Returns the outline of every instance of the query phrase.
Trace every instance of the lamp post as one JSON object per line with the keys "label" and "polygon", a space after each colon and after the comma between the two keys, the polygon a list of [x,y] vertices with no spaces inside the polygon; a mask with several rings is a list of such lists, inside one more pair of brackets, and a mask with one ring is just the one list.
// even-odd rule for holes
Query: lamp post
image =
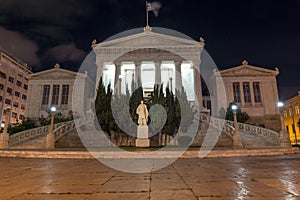
{"label": "lamp post", "polygon": [[50,112],[51,110],[51,120],[50,124],[49,131],[46,137],[46,148],[49,149],[54,149],[55,147],[55,135],[53,133],[54,120],[54,116],[56,111],[56,108],[55,107],[51,107]]}
{"label": "lamp post", "polygon": [[279,133],[280,133],[280,146],[283,147],[287,148],[291,147],[291,143],[290,141],[289,134],[286,130],[284,125],[284,121],[283,114],[282,110],[281,110],[284,105],[282,102],[278,102],[277,106],[278,106],[280,113],[281,130]]}
{"label": "lamp post", "polygon": [[6,112],[6,116],[5,123],[3,129],[3,133],[0,134],[0,148],[3,149],[8,149],[9,147],[9,134],[7,133],[8,127],[10,123],[9,120],[10,122],[10,113],[11,107],[9,106],[7,106]]}
{"label": "lamp post", "polygon": [[235,129],[233,137],[233,148],[241,148],[245,147],[243,145],[241,136],[238,130],[237,116],[237,112],[236,112],[238,108],[238,106],[236,105],[232,105],[231,109],[232,109],[234,117],[234,127]]}

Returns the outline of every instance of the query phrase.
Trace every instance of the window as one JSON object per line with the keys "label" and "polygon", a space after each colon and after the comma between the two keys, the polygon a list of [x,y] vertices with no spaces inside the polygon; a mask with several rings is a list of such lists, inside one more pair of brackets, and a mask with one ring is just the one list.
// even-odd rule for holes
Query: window
{"label": "window", "polygon": [[25,105],[21,105],[21,109],[24,110],[25,110]]}
{"label": "window", "polygon": [[14,78],[9,76],[9,77],[8,81],[12,83],[14,82]]}
{"label": "window", "polygon": [[63,85],[62,88],[62,95],[61,104],[64,105],[68,104],[68,100],[69,90],[69,85]]}
{"label": "window", "polygon": [[22,99],[26,100],[27,98],[27,96],[26,95],[22,95]]}
{"label": "window", "polygon": [[0,78],[5,79],[6,79],[6,74],[4,72],[0,71]]}
{"label": "window", "polygon": [[255,102],[258,103],[262,102],[261,98],[260,87],[260,83],[258,82],[253,82],[254,97]]}
{"label": "window", "polygon": [[7,88],[7,94],[8,92],[11,96],[12,94],[12,88]]}
{"label": "window", "polygon": [[283,113],[284,114],[284,118],[287,118],[287,111],[285,109]]}
{"label": "window", "polygon": [[19,104],[16,102],[14,102],[13,105],[13,107],[18,108]]}
{"label": "window", "polygon": [[17,113],[15,113],[13,112],[11,116],[13,117],[11,118],[17,118]]}
{"label": "window", "polygon": [[20,87],[22,86],[22,83],[19,81],[17,81],[16,85]]}
{"label": "window", "polygon": [[4,97],[0,96],[0,102],[2,102],[3,98]]}
{"label": "window", "polygon": [[234,82],[236,83],[233,83],[233,88],[234,102],[241,102],[240,89],[240,84],[238,82]]}
{"label": "window", "polygon": [[20,97],[20,92],[15,91],[15,96]]}
{"label": "window", "polygon": [[7,99],[5,99],[5,104],[10,105],[11,104],[11,100]]}
{"label": "window", "polygon": [[24,89],[27,90],[28,90],[28,85],[24,84]]}
{"label": "window", "polygon": [[4,90],[4,85],[2,84],[0,84],[0,90]]}
{"label": "window", "polygon": [[59,87],[61,86],[57,85],[53,85],[52,100],[52,105],[57,105],[58,104],[59,94]]}
{"label": "window", "polygon": [[49,101],[50,87],[50,85],[44,85],[43,88],[42,104],[43,105],[48,105]]}
{"label": "window", "polygon": [[251,101],[251,99],[250,86],[249,82],[243,82],[243,86],[244,96],[245,103],[250,103]]}
{"label": "window", "polygon": [[299,106],[295,106],[295,114],[298,115],[300,114]]}
{"label": "window", "polygon": [[292,118],[293,112],[292,108],[289,108],[289,114]]}

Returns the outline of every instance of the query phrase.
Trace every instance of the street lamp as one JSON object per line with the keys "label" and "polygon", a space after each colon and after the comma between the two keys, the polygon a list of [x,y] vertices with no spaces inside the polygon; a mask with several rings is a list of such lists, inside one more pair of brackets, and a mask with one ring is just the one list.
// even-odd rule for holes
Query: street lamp
{"label": "street lamp", "polygon": [[54,117],[56,110],[56,106],[55,108],[54,106],[50,108],[51,114],[51,120],[50,124],[49,131],[46,138],[46,148],[49,149],[54,149],[55,147],[55,137],[53,133],[54,121]]}
{"label": "street lamp", "polygon": [[245,147],[243,145],[241,136],[238,130],[237,116],[237,112],[238,106],[236,105],[232,105],[231,108],[233,112],[234,118],[234,126],[235,130],[233,136],[233,148],[241,148]]}
{"label": "street lamp", "polygon": [[284,107],[284,103],[280,102],[278,102],[277,106],[280,112],[281,131],[279,132],[280,134],[280,145],[281,147],[285,147],[287,148],[291,147],[291,143],[290,141],[289,134],[286,130],[284,125],[284,121],[282,108]]}
{"label": "street lamp", "polygon": [[3,126],[3,131],[4,132],[0,134],[0,148],[3,149],[8,149],[9,147],[8,142],[9,144],[9,134],[7,133],[8,127],[10,123],[9,120],[10,122],[10,115],[11,107],[9,106],[7,106],[6,113],[5,123],[4,126],[2,125],[3,123],[1,124],[1,128]]}

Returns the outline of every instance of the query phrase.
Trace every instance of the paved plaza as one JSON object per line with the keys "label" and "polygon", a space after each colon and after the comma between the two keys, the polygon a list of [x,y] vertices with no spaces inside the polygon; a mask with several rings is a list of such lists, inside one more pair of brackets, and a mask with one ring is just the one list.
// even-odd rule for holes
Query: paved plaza
{"label": "paved plaza", "polygon": [[78,199],[83,200],[101,200],[112,199],[119,200],[123,199],[130,200],[141,200],[145,199],[158,200],[173,200],[220,199],[300,199],[300,154],[263,157],[206,158],[207,159],[180,159],[171,165],[158,171],[150,173],[136,174],[131,174],[118,171],[109,168],[102,164],[98,160],[90,159],[85,160],[67,159],[32,159],[10,158],[0,158],[0,199],[22,200],[26,199],[31,200],[57,199],[62,200],[74,200]]}

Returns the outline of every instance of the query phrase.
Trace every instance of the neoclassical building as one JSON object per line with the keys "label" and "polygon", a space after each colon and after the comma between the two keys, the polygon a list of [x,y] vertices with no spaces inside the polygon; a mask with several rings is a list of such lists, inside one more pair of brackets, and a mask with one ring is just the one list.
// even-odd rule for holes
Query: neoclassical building
{"label": "neoclassical building", "polygon": [[[251,118],[246,122],[254,125],[269,128],[276,130],[280,130],[280,124],[279,111],[277,104],[279,100],[278,95],[278,91],[276,78],[279,73],[279,69],[271,70],[250,65],[245,59],[242,63],[242,65],[219,71],[214,71],[214,79],[216,88],[214,88],[213,94],[215,102],[220,107],[227,108],[230,102],[235,102],[240,107],[242,111],[247,113]],[[222,91],[223,88],[218,86],[224,84],[225,91]],[[225,94],[227,98],[223,98]]]}
{"label": "neoclassical building", "polygon": [[[69,111],[76,97],[84,97],[79,99],[73,109],[82,114],[90,108],[91,103],[94,99],[99,82],[101,77],[106,88],[110,83],[115,96],[128,92],[132,94],[133,84],[141,83],[146,98],[152,92],[155,84],[161,84],[164,88],[168,85],[173,92],[180,91],[183,86],[190,101],[202,112],[207,112],[207,108],[211,109],[212,116],[218,116],[220,109],[226,109],[230,102],[236,102],[240,108],[250,116],[248,123],[276,130],[280,128],[279,112],[277,108],[278,94],[276,78],[279,73],[278,69],[272,70],[250,65],[246,60],[239,66],[219,71],[213,62],[207,62],[207,53],[204,49],[205,43],[202,37],[198,42],[179,33],[152,28],[153,30],[148,29],[122,33],[100,43],[92,41],[93,59],[83,63],[83,67],[89,74],[71,72],[57,67],[53,69],[33,74],[29,82],[29,98],[26,112],[26,116],[37,119],[41,114],[46,115],[45,110],[53,105],[57,105],[58,110]],[[73,101],[69,98],[66,106],[64,98],[65,85],[69,85],[68,94],[73,96]],[[201,82],[206,82],[209,96],[203,96],[202,86]],[[75,91],[81,91],[85,88],[89,88],[86,94],[71,94]],[[94,86],[88,79],[88,75],[93,76]],[[75,78],[79,73],[79,79]]]}
{"label": "neoclassical building", "polygon": [[[80,104],[76,110],[81,113],[85,112],[85,108],[88,104],[87,100],[94,97],[92,93],[88,93],[92,84],[90,79],[87,74],[80,73],[60,68],[59,64],[55,64],[54,68],[31,74],[29,78],[29,82],[28,99],[26,105],[25,117],[28,117],[38,123],[40,116],[47,117],[48,115],[47,111],[53,106],[57,108],[57,112],[61,112],[64,116],[68,117],[72,112],[75,105],[73,103],[73,98],[76,98],[76,102]],[[75,86],[78,89],[74,90]]]}
{"label": "neoclassical building", "polygon": [[202,37],[199,42],[193,40],[168,34],[162,34],[148,30],[111,39],[98,44],[94,42],[92,46],[96,56],[97,75],[96,82],[98,83],[102,76],[105,85],[111,84],[115,94],[120,94],[125,93],[126,88],[132,93],[131,88],[132,82],[138,83],[140,81],[146,96],[153,91],[154,84],[162,84],[165,88],[168,84],[172,91],[179,90],[180,92],[182,85],[185,89],[189,100],[194,102],[196,98],[199,103],[199,107],[202,107],[202,93],[200,73],[201,54],[205,45]]}

